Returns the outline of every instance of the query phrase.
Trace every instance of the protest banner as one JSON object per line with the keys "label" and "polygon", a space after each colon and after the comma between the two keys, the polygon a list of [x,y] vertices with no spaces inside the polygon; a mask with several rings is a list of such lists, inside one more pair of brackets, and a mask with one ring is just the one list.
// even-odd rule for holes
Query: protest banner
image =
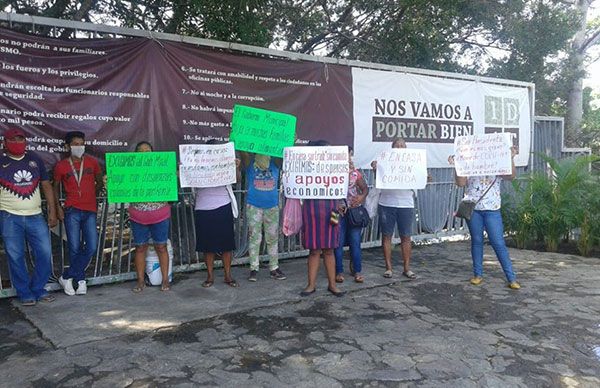
{"label": "protest banner", "polygon": [[427,183],[427,166],[426,151],[422,149],[392,149],[381,151],[377,159],[376,188],[381,189],[424,189]]}
{"label": "protest banner", "polygon": [[288,147],[284,149],[283,174],[282,179],[284,194],[287,198],[308,199],[337,199],[346,198],[348,186],[349,163],[348,158],[348,146],[313,147],[304,146],[302,147]]}
{"label": "protest banner", "polygon": [[283,157],[283,148],[293,146],[295,141],[296,121],[296,117],[292,115],[256,108],[240,105],[235,105],[232,120],[232,131],[230,135],[230,140],[234,142],[236,150],[245,151],[277,157]]}
{"label": "protest banner", "polygon": [[228,185],[236,182],[236,174],[235,153],[233,143],[230,142],[225,144],[205,145],[207,144],[183,144],[179,145],[180,157],[180,181],[181,187],[214,187]]}
{"label": "protest banner", "polygon": [[115,203],[152,202],[177,201],[178,195],[176,164],[176,152],[134,152],[132,153],[106,153],[108,203]]}
{"label": "protest banner", "polygon": [[456,137],[454,148],[455,154],[454,159],[457,176],[511,175],[512,171],[511,150],[512,142],[510,133],[495,133],[489,134]]}

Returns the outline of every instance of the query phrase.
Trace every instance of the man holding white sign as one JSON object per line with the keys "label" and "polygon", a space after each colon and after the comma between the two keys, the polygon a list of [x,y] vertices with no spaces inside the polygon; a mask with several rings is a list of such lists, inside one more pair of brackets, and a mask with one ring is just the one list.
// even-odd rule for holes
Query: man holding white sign
{"label": "man holding white sign", "polygon": [[401,247],[403,262],[403,276],[413,280],[418,276],[410,269],[410,260],[412,251],[411,238],[414,216],[414,189],[423,189],[426,185],[428,178],[425,150],[407,150],[404,139],[396,139],[392,144],[392,150],[382,152],[376,161],[370,163],[376,174],[376,188],[381,190],[378,208],[379,224],[382,235],[382,244],[386,270],[382,276],[389,278],[393,277],[392,262],[392,237],[397,226],[401,241]]}
{"label": "man holding white sign", "polygon": [[467,200],[475,204],[474,209],[471,214],[465,217],[471,236],[471,253],[473,265],[473,276],[469,282],[473,285],[480,285],[483,280],[483,253],[484,231],[486,231],[491,244],[501,265],[508,282],[508,287],[515,290],[520,288],[513,270],[511,260],[504,239],[503,225],[501,213],[501,197],[500,188],[502,179],[513,180],[516,174],[514,159],[517,150],[511,147],[509,134],[501,133],[500,134],[478,135],[457,138],[455,144],[456,155],[448,158],[449,163],[455,166],[455,181],[458,187],[465,187],[465,196],[463,201]]}

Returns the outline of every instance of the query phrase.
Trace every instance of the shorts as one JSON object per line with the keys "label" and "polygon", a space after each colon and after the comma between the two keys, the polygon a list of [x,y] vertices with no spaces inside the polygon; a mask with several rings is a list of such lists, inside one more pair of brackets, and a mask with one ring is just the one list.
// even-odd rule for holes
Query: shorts
{"label": "shorts", "polygon": [[395,227],[397,226],[399,235],[402,237],[411,236],[413,232],[414,208],[398,208],[379,205],[378,204],[379,225],[381,233],[386,236],[393,236]]}
{"label": "shorts", "polygon": [[130,224],[133,236],[133,244],[136,246],[145,245],[149,243],[151,238],[154,245],[162,245],[167,244],[169,235],[170,219],[168,218],[158,223],[146,225],[138,223],[134,221],[130,221]]}

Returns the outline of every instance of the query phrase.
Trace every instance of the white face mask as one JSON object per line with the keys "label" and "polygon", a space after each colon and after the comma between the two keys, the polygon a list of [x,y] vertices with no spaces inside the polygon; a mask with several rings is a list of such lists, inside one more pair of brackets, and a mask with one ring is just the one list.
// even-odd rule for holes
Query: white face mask
{"label": "white face mask", "polygon": [[71,155],[77,158],[81,158],[85,152],[85,146],[81,145],[82,146],[72,146],[70,147],[71,151]]}

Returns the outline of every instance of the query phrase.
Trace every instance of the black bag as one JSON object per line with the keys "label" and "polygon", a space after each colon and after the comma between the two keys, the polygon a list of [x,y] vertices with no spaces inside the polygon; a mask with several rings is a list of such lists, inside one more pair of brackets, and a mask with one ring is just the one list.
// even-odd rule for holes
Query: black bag
{"label": "black bag", "polygon": [[459,204],[458,208],[455,214],[456,217],[462,218],[466,220],[470,220],[471,217],[477,202],[471,200],[467,200],[463,199]]}
{"label": "black bag", "polygon": [[463,199],[459,204],[457,211],[455,213],[455,217],[462,218],[466,220],[470,220],[473,212],[477,204],[479,203],[492,187],[495,183],[497,179],[497,176],[492,183],[485,191],[481,197],[476,201],[471,200],[467,199]]}
{"label": "black bag", "polygon": [[353,227],[359,227],[363,228],[369,225],[370,219],[369,215],[366,209],[363,205],[353,208],[347,208],[347,212],[346,215],[349,225]]}

